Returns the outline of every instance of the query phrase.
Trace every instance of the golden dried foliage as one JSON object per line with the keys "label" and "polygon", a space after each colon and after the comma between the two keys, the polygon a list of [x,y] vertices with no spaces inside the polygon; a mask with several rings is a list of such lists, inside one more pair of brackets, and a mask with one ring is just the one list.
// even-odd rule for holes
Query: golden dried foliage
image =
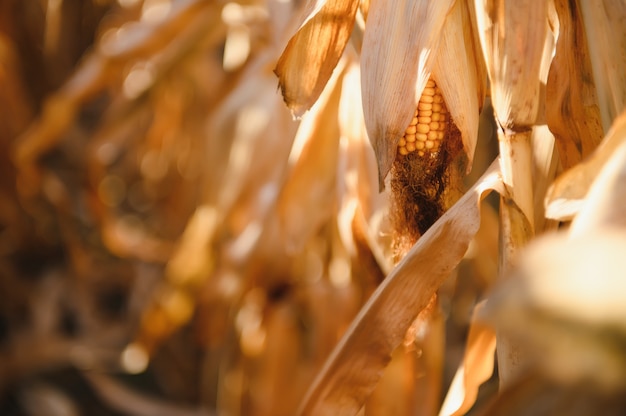
{"label": "golden dried foliage", "polygon": [[[584,414],[586,409],[622,415],[626,374],[623,270],[626,142],[624,26],[626,11],[620,2],[463,0],[433,1],[325,0],[295,1],[115,0],[19,2],[0,1],[0,294],[0,414],[46,414],[52,406],[61,414],[281,415],[408,414]],[[498,375],[494,375],[494,347],[498,355]]]}

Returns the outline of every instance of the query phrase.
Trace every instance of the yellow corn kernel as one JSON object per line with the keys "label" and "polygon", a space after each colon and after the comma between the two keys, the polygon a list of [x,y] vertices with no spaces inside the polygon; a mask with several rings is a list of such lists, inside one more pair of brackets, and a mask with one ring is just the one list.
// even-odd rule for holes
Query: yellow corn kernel
{"label": "yellow corn kernel", "polygon": [[441,148],[442,140],[444,139],[447,126],[447,110],[440,90],[433,79],[429,79],[417,105],[414,115],[402,138],[398,144],[398,153],[401,155],[406,155],[412,152],[417,151],[418,156],[424,156],[430,153],[436,152]]}
{"label": "yellow corn kernel", "polygon": [[433,108],[433,104],[431,103],[427,103],[420,101],[418,104],[418,110],[432,110]]}

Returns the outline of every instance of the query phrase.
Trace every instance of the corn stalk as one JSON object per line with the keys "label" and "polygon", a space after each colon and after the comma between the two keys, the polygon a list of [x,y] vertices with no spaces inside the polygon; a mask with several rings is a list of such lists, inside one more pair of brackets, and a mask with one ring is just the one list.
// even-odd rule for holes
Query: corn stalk
{"label": "corn stalk", "polygon": [[[514,3],[501,0],[476,0],[475,4],[480,38],[492,90],[492,98],[498,131],[501,170],[505,191],[500,200],[500,274],[507,270],[514,261],[516,254],[534,235],[534,202],[532,172],[533,163],[531,138],[533,127],[537,121],[540,105],[541,72],[545,42],[548,31],[548,2],[527,0]],[[523,353],[509,338],[499,335],[497,341],[497,350],[501,385],[505,385],[519,373],[524,364]]]}

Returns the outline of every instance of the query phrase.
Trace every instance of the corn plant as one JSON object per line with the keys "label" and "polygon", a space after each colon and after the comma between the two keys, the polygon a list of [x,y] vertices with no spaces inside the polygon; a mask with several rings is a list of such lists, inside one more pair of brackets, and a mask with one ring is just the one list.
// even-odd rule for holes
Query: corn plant
{"label": "corn plant", "polygon": [[310,0],[304,1],[90,0],[78,6],[66,0],[16,1],[0,1],[0,195],[0,414],[56,414],[296,415],[624,414],[626,377],[624,287],[626,126],[626,6],[623,0]]}

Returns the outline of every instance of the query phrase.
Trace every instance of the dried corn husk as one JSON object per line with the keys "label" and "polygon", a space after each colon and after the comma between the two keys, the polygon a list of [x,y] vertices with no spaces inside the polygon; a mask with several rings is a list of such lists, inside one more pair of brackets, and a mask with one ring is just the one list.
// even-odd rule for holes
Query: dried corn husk
{"label": "dried corn husk", "polygon": [[379,184],[381,188],[385,177],[389,171],[395,158],[398,143],[410,121],[432,70],[433,56],[437,48],[446,17],[454,2],[449,0],[436,2],[403,0],[399,2],[389,2],[383,1],[373,2],[370,6],[363,42],[361,61],[363,109],[367,131],[376,154],[379,168]]}
{"label": "dried corn husk", "polygon": [[478,127],[479,117],[486,91],[486,72],[478,42],[478,38],[470,9],[474,9],[465,1],[457,1],[446,19],[443,29],[440,43],[435,56],[433,75],[436,79],[441,90],[448,110],[453,121],[461,132],[464,149],[469,161],[467,170],[471,169],[478,133]]}

